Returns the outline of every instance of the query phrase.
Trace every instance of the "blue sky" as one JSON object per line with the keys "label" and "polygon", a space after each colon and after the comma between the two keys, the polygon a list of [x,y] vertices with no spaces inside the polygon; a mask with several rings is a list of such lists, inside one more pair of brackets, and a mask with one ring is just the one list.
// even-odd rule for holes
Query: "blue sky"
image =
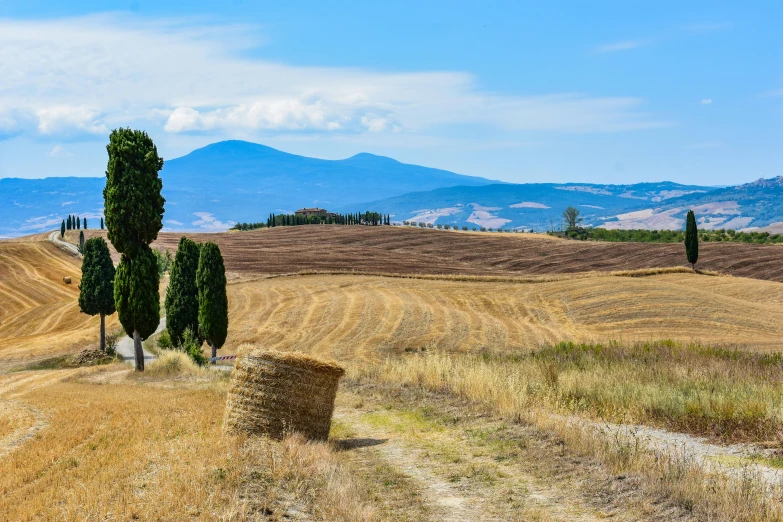
{"label": "blue sky", "polygon": [[232,138],[254,141],[299,154],[336,159],[367,151],[409,162],[513,182],[579,182],[614,183],[667,180],[711,185],[740,183],[783,173],[783,4],[776,2],[602,2],[599,7],[589,2],[352,2],[72,1],[0,0],[0,177],[102,176],[108,130],[122,125],[148,130],[164,158],[173,158],[214,141]]}

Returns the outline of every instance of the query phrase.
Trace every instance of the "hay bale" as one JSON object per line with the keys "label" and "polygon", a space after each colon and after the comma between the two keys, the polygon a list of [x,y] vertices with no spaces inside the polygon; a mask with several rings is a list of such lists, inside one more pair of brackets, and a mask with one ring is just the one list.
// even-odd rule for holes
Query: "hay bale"
{"label": "hay bale", "polygon": [[300,433],[309,439],[324,440],[328,438],[338,383],[345,370],[333,363],[319,360],[300,353],[283,353],[275,351],[262,351],[238,358],[231,377],[224,421],[224,430],[229,433],[246,432],[253,434],[265,434],[279,439],[292,432]]}
{"label": "hay bale", "polygon": [[71,278],[69,277],[63,277],[63,280],[64,284],[71,284]]}

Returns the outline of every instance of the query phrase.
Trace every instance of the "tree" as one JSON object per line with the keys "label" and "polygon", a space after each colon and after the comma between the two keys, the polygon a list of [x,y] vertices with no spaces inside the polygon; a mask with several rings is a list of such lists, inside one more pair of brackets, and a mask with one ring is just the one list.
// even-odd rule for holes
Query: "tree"
{"label": "tree", "polygon": [[226,291],[226,281],[224,263],[218,245],[212,242],[207,242],[202,246],[196,275],[199,309],[198,317],[200,328],[200,333],[212,348],[212,358],[216,357],[217,350],[221,348],[225,341],[227,335],[228,319],[228,307]]}
{"label": "tree", "polygon": [[199,330],[199,309],[198,290],[196,284],[196,275],[199,264],[200,249],[198,244],[182,236],[170,272],[170,280],[166,296],[165,305],[167,321],[167,330],[174,345],[182,346],[184,332],[188,327],[196,334]]}
{"label": "tree", "polygon": [[66,224],[65,220],[63,220],[60,228],[61,238],[63,238],[66,230]]}
{"label": "tree", "polygon": [[67,222],[66,227],[67,225],[67,230],[71,230],[71,218],[70,214],[67,218]]}
{"label": "tree", "polygon": [[76,225],[76,229],[80,229],[81,227],[81,221],[79,217],[76,217],[75,220]]}
{"label": "tree", "polygon": [[87,218],[85,218],[87,217],[83,218],[83,229],[86,230],[87,230]]}
{"label": "tree", "polygon": [[158,174],[163,166],[163,161],[158,155],[156,147],[146,132],[121,128],[112,131],[107,149],[109,159],[106,172],[107,180],[103,193],[107,236],[118,252],[122,254],[115,281],[115,302],[120,321],[127,335],[133,338],[137,372],[144,370],[142,341],[154,332],[159,322],[158,268],[156,259],[149,246],[156,238],[161,228],[165,201],[161,194],[162,182]]}
{"label": "tree", "polygon": [[689,210],[686,220],[686,227],[685,242],[686,254],[688,262],[691,263],[693,269],[695,270],[695,265],[698,261],[699,249],[699,242],[697,225],[695,215],[693,211]]}
{"label": "tree", "polygon": [[562,213],[563,218],[567,224],[569,230],[573,230],[577,228],[579,223],[580,223],[584,220],[579,217],[579,210],[574,207],[570,206]]}
{"label": "tree", "polygon": [[84,232],[80,230],[78,251],[83,254],[84,252],[85,239]]}
{"label": "tree", "polygon": [[79,304],[81,312],[90,315],[100,314],[100,351],[106,351],[105,316],[115,313],[114,290],[115,269],[111,259],[108,247],[103,238],[95,237],[85,242],[83,249],[84,256],[82,264],[82,277],[80,287]]}
{"label": "tree", "polygon": [[100,229],[103,230],[104,228],[104,219],[102,216],[100,219]]}

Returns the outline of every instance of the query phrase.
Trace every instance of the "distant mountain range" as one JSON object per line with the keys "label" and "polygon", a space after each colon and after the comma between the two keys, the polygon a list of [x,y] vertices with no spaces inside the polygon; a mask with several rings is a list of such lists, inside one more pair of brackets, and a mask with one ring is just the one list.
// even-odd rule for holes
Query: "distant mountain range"
{"label": "distant mountain range", "polygon": [[[306,206],[317,206],[340,212],[372,210],[391,214],[394,220],[490,227],[547,229],[559,226],[562,210],[569,205],[578,207],[587,224],[616,228],[682,228],[687,208],[695,208],[704,228],[753,228],[783,225],[783,177],[727,188],[681,185],[669,182],[620,185],[572,184],[511,184],[398,162],[393,159],[364,153],[342,160],[323,160],[290,154],[262,145],[239,141],[226,141],[203,147],[185,156],[167,161],[161,174],[167,206],[163,224],[166,230],[225,230],[237,222],[264,221],[269,213],[289,213]],[[0,237],[13,237],[55,228],[70,213],[89,218],[95,226],[102,213],[104,178],[67,178],[26,179],[0,178],[0,200],[7,203],[0,208]]]}

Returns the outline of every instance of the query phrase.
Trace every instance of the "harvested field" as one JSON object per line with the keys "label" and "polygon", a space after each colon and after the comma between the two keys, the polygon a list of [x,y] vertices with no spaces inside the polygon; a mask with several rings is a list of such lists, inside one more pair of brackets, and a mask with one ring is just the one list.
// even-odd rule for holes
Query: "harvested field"
{"label": "harvested field", "polygon": [[[677,244],[580,242],[526,234],[479,233],[415,229],[411,227],[323,226],[282,227],[237,233],[161,233],[153,246],[175,251],[181,235],[185,235],[199,242],[214,241],[220,245],[229,273],[277,274],[307,271],[344,271],[437,274],[499,275],[562,274],[581,272],[631,270],[635,269],[686,266],[684,247]],[[783,282],[783,247],[776,245],[756,245],[729,243],[701,243],[698,268],[732,275]],[[69,240],[78,240],[78,232],[69,232]],[[89,230],[85,237],[103,233],[98,230]]]}
{"label": "harvested field", "polygon": [[459,352],[473,352],[484,349],[503,351],[527,350],[563,340],[592,341],[644,341],[664,338],[722,344],[730,343],[763,350],[780,350],[783,337],[783,284],[740,278],[703,276],[692,274],[670,274],[644,277],[626,277],[599,275],[534,283],[472,282],[430,279],[406,279],[374,276],[320,275],[265,279],[229,284],[229,339],[221,354],[234,353],[244,342],[282,351],[296,350],[343,361],[370,361],[408,349],[436,348]]}
{"label": "harvested field", "polygon": [[[47,242],[13,242],[1,241],[0,246],[0,338],[0,369],[43,358],[73,353],[80,349],[97,343],[99,318],[80,313],[77,301],[81,276],[80,260],[63,252]],[[116,316],[107,319],[107,328],[112,329],[117,325]],[[71,284],[65,285],[62,279],[67,276],[71,278]]]}

